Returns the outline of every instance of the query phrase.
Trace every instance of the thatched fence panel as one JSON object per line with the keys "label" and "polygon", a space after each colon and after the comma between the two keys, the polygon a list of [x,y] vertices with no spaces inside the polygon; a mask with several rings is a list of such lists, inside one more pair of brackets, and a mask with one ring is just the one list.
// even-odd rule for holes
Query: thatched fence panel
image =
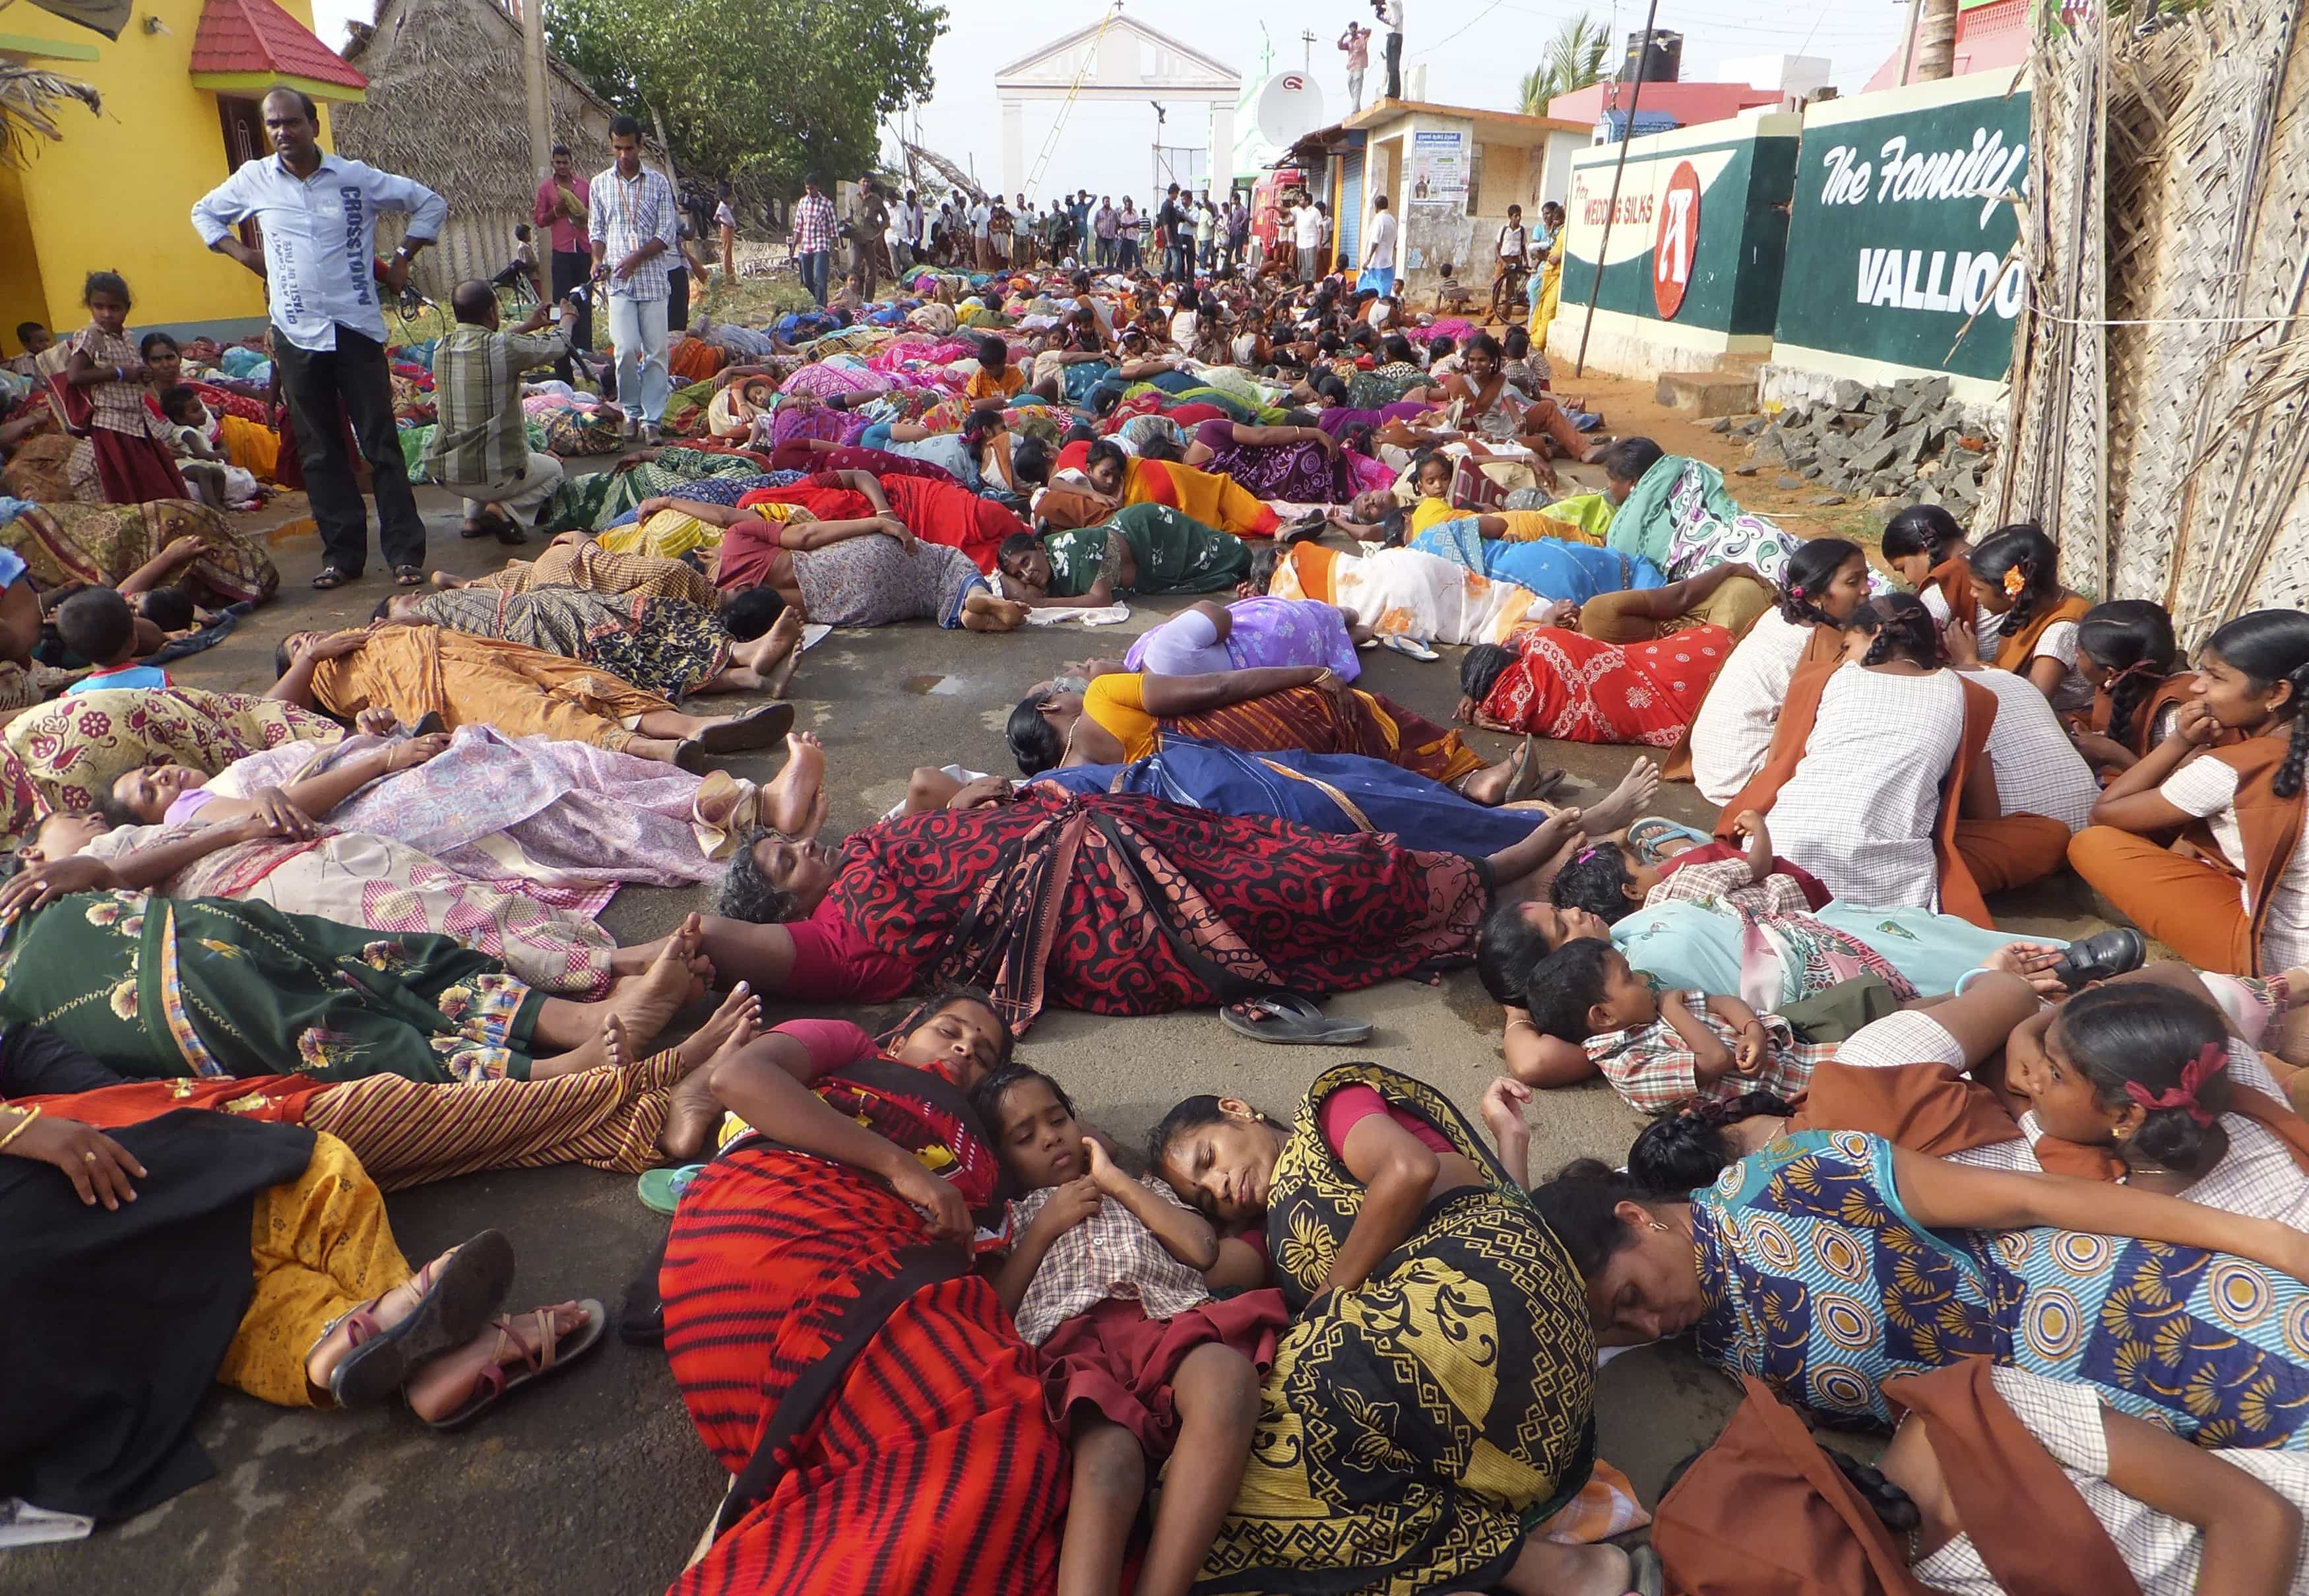
{"label": "thatched fence panel", "polygon": [[2022,224],[2033,296],[2014,357],[2011,438],[1982,520],[2039,519],[2061,538],[2066,580],[2098,596],[2148,597],[2168,604],[2188,645],[2244,609],[2299,603],[2309,586],[2309,57],[2301,0],[2218,1],[2147,27],[2098,10],[2071,29],[2040,28],[2032,64],[2034,176]]}

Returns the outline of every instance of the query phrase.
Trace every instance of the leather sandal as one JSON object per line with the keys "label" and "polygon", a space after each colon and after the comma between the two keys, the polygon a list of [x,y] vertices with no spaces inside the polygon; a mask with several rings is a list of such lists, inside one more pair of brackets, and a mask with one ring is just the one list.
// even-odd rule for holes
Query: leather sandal
{"label": "leather sandal", "polygon": [[381,1296],[354,1308],[325,1328],[320,1340],[325,1341],[339,1325],[346,1326],[351,1348],[330,1373],[329,1390],[339,1408],[352,1408],[376,1402],[400,1387],[412,1366],[472,1339],[501,1303],[512,1281],[515,1264],[511,1243],[501,1232],[486,1229],[414,1275],[411,1283],[419,1288],[419,1300],[410,1314],[391,1326],[379,1328],[374,1313]]}
{"label": "leather sandal", "polygon": [[[517,1317],[530,1322],[535,1342],[525,1343],[512,1334],[518,1320],[509,1315],[493,1321],[498,1334],[489,1362],[480,1372],[473,1394],[463,1404],[442,1418],[425,1420],[435,1430],[447,1431],[465,1427],[522,1387],[566,1367],[599,1344],[609,1322],[606,1309],[598,1299],[584,1299],[576,1304],[582,1316],[576,1327],[556,1334],[553,1308],[540,1308]],[[508,1374],[506,1357],[512,1352],[520,1373]]]}

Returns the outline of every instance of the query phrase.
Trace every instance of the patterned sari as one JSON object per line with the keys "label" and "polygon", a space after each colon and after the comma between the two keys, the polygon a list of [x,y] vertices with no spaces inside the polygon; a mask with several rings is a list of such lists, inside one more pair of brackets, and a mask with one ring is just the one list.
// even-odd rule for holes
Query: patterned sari
{"label": "patterned sari", "polygon": [[539,516],[539,525],[547,531],[600,530],[650,497],[681,496],[685,488],[710,478],[749,479],[762,473],[763,464],[754,456],[669,447],[660,449],[653,460],[616,470],[581,476],[564,476]]}
{"label": "patterned sari", "polygon": [[2094,1388],[2116,1410],[2170,1427],[2206,1446],[2309,1451],[2309,1285],[2237,1258],[2161,1244],[2037,1228],[1997,1233],[1927,1230],[1908,1215],[1898,1193],[1890,1143],[1853,1132],[1811,1132],[1777,1140],[1691,1195],[1696,1252],[1708,1308],[1696,1326],[1699,1354],[1720,1368],[1760,1376],[1799,1404],[1890,1425],[1883,1381],[1977,1356]]}
{"label": "patterned sari", "polygon": [[583,662],[671,702],[702,688],[730,663],[731,640],[711,612],[680,600],[636,594],[614,597],[566,586],[533,587],[519,593],[472,586],[430,594],[418,603],[418,612],[436,625],[470,636],[515,643]]}
{"label": "patterned sari", "polygon": [[[924,1591],[948,1596],[1038,1596],[1054,1583],[1068,1459],[1046,1414],[1035,1357],[963,1248],[933,1243],[922,1216],[872,1175],[749,1135],[728,1146],[684,1194],[660,1271],[669,1362],[702,1442],[736,1481],[713,1525],[710,1548],[672,1586],[682,1596],[751,1592],[826,1596],[869,1591]],[[813,1089],[955,1184],[975,1213],[995,1210],[1001,1173],[992,1146],[959,1092],[938,1075],[878,1059],[826,1076]]]}
{"label": "patterned sari", "polygon": [[1673,748],[1683,741],[1701,700],[1733,646],[1730,634],[1719,627],[1701,626],[1656,641],[1622,646],[1552,627],[1521,633],[1506,646],[1518,656],[1500,673],[1480,707],[1482,716],[1512,730],[1560,740]]}
{"label": "patterned sari", "polygon": [[1160,723],[1163,734],[1190,737],[1250,751],[1299,750],[1319,754],[1356,754],[1381,760],[1447,785],[1483,768],[1483,759],[1466,746],[1457,732],[1437,724],[1379,695],[1356,689],[1352,711],[1342,711],[1331,695],[1313,687],[1288,689],[1197,715],[1168,717]]}
{"label": "patterned sari", "polygon": [[898,817],[852,836],[827,903],[881,952],[912,963],[921,976],[986,987],[1012,1024],[1023,1028],[1048,1001],[1089,1012],[1136,1015],[1233,1002],[1267,990],[1310,994],[1360,989],[1431,964],[1468,958],[1488,896],[1475,864],[1457,855],[1405,848],[1392,836],[1323,836],[1279,822],[1186,809],[1149,797],[1113,794],[1069,796],[1031,785],[1007,805]]}
{"label": "patterned sari", "polygon": [[[1595,1349],[1582,1283],[1570,1256],[1450,1101],[1424,1083],[1370,1063],[1336,1065],[1310,1087],[1273,1175],[1265,1234],[1294,1319],[1263,1383],[1259,1419],[1244,1479],[1196,1586],[1198,1592],[1276,1592],[1290,1596],[1396,1596],[1494,1586],[1537,1525],[1578,1494],[1592,1471]],[[1433,1198],[1416,1232],[1354,1290],[1318,1294],[1359,1212],[1365,1191],[1322,1137],[1317,1113],[1329,1093],[1364,1084],[1436,1128],[1487,1177],[1487,1184]]]}
{"label": "patterned sari", "polygon": [[0,529],[0,543],[23,558],[36,588],[44,594],[72,585],[116,585],[177,537],[199,537],[204,549],[179,578],[204,587],[225,602],[262,603],[278,590],[279,572],[259,540],[236,531],[221,513],[187,499],[169,499],[127,505],[60,504],[28,507]]}
{"label": "patterned sari", "polygon": [[0,945],[0,1018],[43,1026],[127,1075],[147,1078],[272,1075],[283,1068],[332,1081],[385,1072],[430,1082],[528,1076],[528,1041],[545,997],[508,975],[501,964],[445,936],[386,935],[255,904],[220,899],[158,899],[134,891],[74,894],[13,924]]}

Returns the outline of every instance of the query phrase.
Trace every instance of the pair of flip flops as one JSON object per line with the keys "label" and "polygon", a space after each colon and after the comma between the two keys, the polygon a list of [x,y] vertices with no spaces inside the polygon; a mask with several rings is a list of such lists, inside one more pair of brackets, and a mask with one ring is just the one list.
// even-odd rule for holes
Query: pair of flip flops
{"label": "pair of flip flops", "polygon": [[1348,1045],[1367,1040],[1374,1028],[1369,1021],[1328,1018],[1312,1001],[1294,993],[1269,993],[1226,1006],[1221,1012],[1223,1025],[1241,1035],[1263,1043],[1305,1045]]}

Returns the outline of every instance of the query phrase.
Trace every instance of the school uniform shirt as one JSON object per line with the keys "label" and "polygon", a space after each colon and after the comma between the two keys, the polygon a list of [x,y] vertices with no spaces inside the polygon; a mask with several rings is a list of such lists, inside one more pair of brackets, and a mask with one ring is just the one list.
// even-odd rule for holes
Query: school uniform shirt
{"label": "school uniform shirt", "polygon": [[[1204,1274],[1175,1258],[1141,1219],[1120,1202],[1109,1199],[1092,1215],[1056,1237],[1035,1270],[1014,1318],[1018,1332],[1029,1344],[1039,1345],[1067,1320],[1085,1314],[1109,1297],[1138,1301],[1149,1320],[1167,1320],[1211,1298]],[[1016,1240],[1058,1189],[1041,1188],[1007,1202],[1008,1233]],[[1150,1174],[1139,1183],[1160,1200],[1184,1211],[1187,1208],[1165,1183]]]}
{"label": "school uniform shirt", "polygon": [[[1973,621],[1978,656],[1984,664],[1993,664],[1999,651],[1998,641],[2005,618],[1976,603]],[[1945,594],[1938,585],[1920,589],[1918,595],[1939,626],[1945,629],[1954,612]]]}
{"label": "school uniform shirt", "polygon": [[2080,622],[2066,620],[2046,627],[2029,658],[2019,672],[2025,675],[2036,659],[2053,658],[2062,663],[2065,672],[2048,697],[2054,708],[2065,714],[2083,714],[2090,709],[2096,690],[2077,667]]}
{"label": "school uniform shirt", "polygon": [[[2184,812],[2206,820],[2221,853],[2231,864],[2242,870],[2247,858],[2235,804],[2238,784],[2237,771],[2227,764],[2200,752],[2168,776],[2158,789],[2159,794]],[[2273,889],[2261,942],[2262,968],[2280,971],[2309,961],[2309,845],[2296,846],[2284,874]],[[2240,884],[2240,900],[2244,901],[2244,888]]]}
{"label": "school uniform shirt", "polygon": [[2058,820],[2074,833],[2086,826],[2101,790],[2092,770],[2063,730],[2051,702],[2026,679],[2007,672],[1993,669],[1967,674],[1967,679],[1993,691],[1998,699],[1998,711],[1985,746],[1993,763],[2001,807],[2004,815],[2030,814]]}
{"label": "school uniform shirt", "polygon": [[[1997,1394],[2062,1467],[2106,1533],[2143,1596],[2196,1596],[2204,1538],[2195,1526],[2144,1504],[2109,1483],[2107,1446],[2099,1399],[2092,1387],[2001,1366],[1989,1370]],[[1967,1535],[1960,1533],[1910,1568],[1917,1582],[1950,1596],[2004,1596],[2000,1585]],[[2214,1448],[2213,1454],[2254,1478],[2299,1509],[2309,1510],[2309,1454],[2275,1451]],[[2309,1596],[2309,1540],[2302,1542],[2283,1591],[2293,1596]]]}
{"label": "school uniform shirt", "polygon": [[1795,669],[1810,640],[1812,627],[1789,623],[1775,610],[1767,610],[1735,647],[1704,698],[1691,726],[1691,746],[1694,779],[1702,795],[1717,806],[1730,801],[1761,767]]}
{"label": "school uniform shirt", "polygon": [[1845,664],[1828,680],[1802,760],[1778,794],[1768,819],[1779,853],[1816,875],[1837,898],[1856,906],[1936,907],[1939,869],[1933,837],[1942,800],[1941,788],[1964,739],[1964,697],[1959,673],[1946,669],[1912,677]]}
{"label": "school uniform shirt", "polygon": [[117,665],[98,669],[64,690],[65,696],[105,689],[149,688],[168,688],[173,684],[166,670],[134,661]]}
{"label": "school uniform shirt", "polygon": [[1528,247],[1528,230],[1526,227],[1503,225],[1500,230],[1497,242],[1497,256],[1506,261],[1526,256]]}
{"label": "school uniform shirt", "polygon": [[266,289],[272,322],[294,345],[309,351],[334,351],[340,324],[382,344],[386,338],[378,285],[374,277],[375,224],[379,212],[411,212],[407,241],[429,243],[437,237],[448,211],[445,199],[420,183],[323,151],[317,169],[307,178],[295,176],[278,154],[248,161],[191,207],[192,223],[204,243],[212,247],[242,221],[254,219],[259,223],[266,266]]}

